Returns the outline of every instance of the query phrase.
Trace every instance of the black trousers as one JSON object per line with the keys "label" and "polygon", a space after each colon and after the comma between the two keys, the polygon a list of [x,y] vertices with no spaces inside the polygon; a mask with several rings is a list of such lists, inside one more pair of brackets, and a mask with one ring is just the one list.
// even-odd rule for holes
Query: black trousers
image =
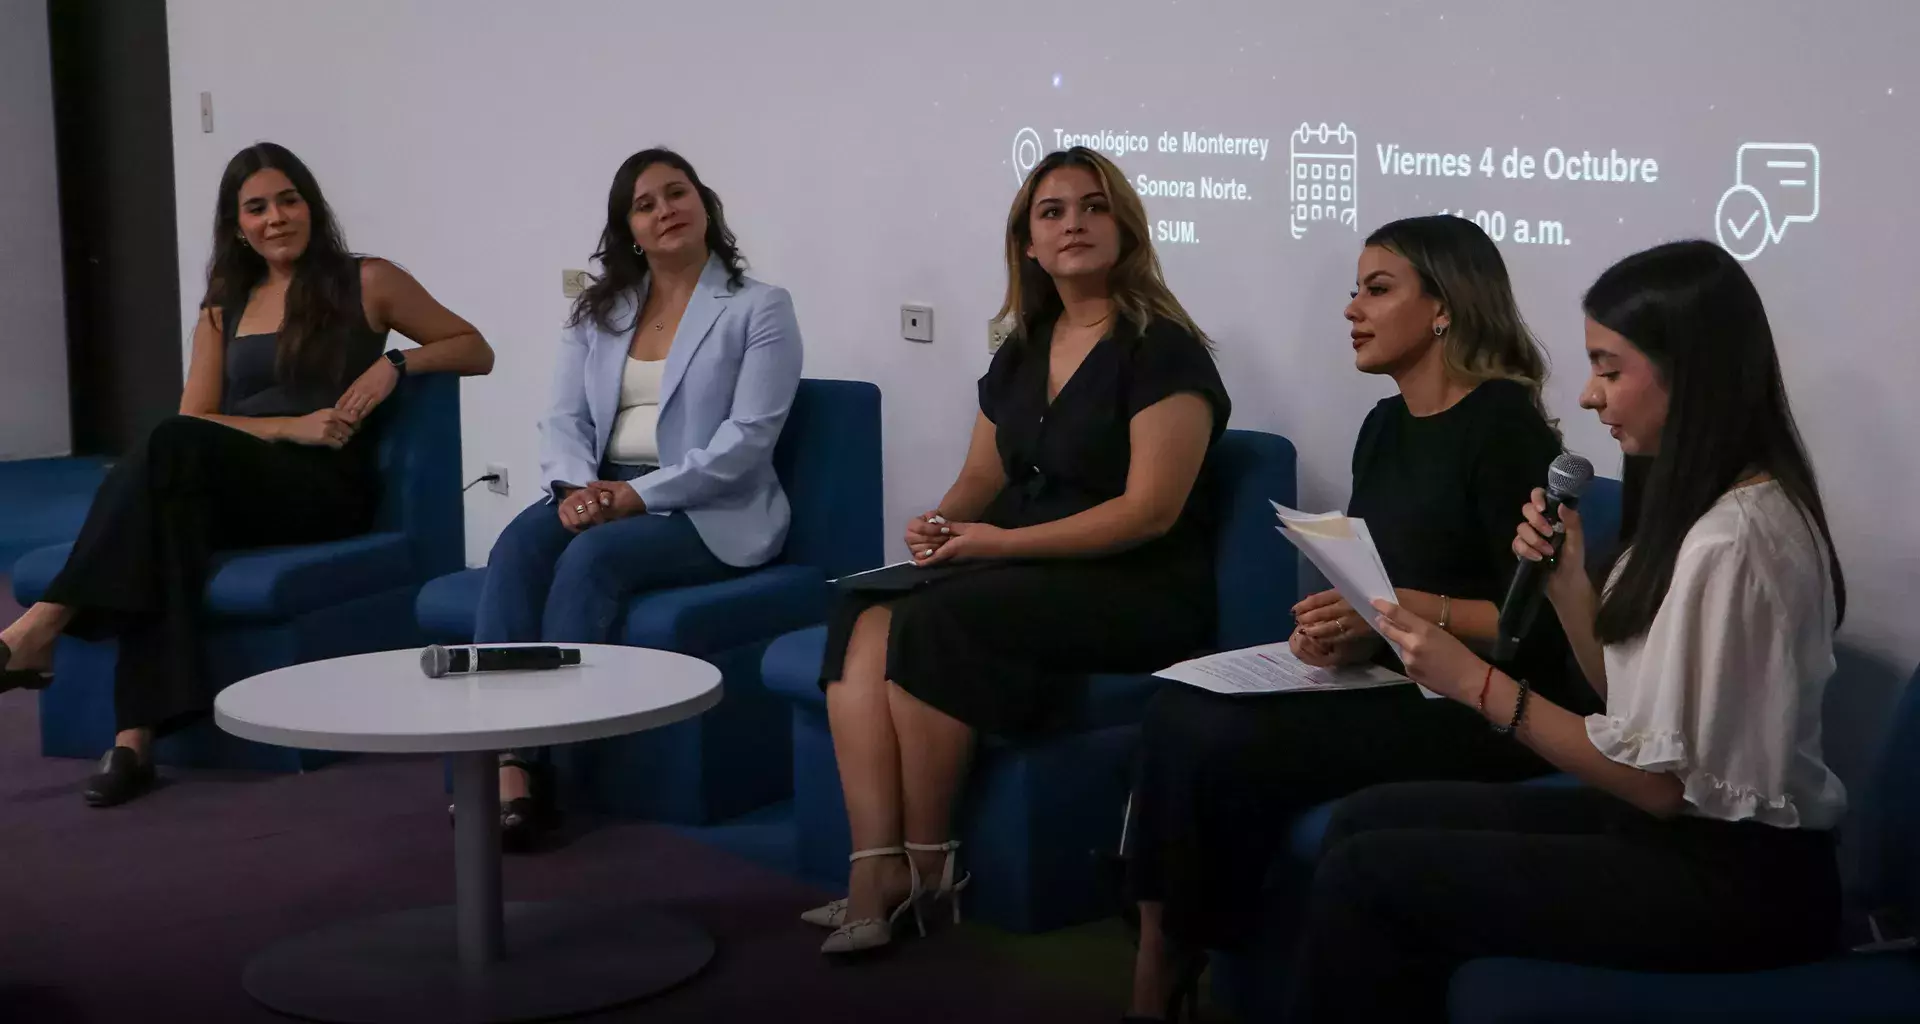
{"label": "black trousers", "polygon": [[214,551],[341,539],[368,530],[378,494],[366,436],[339,450],[264,441],[238,429],[191,417],[173,417],[157,425],[140,447],[114,465],[103,482],[64,568],[42,599],[71,607],[77,613],[67,632],[86,639],[118,639],[115,691],[116,727],[170,730],[209,708],[213,694],[199,663],[201,609],[210,561]]}
{"label": "black trousers", "polygon": [[1311,895],[1291,1020],[1298,1022],[1444,1022],[1449,977],[1466,960],[1489,956],[1516,956],[1630,970],[1719,972],[1766,969],[1822,958],[1836,946],[1841,888],[1829,833],[1693,818],[1658,820],[1601,791],[1466,783],[1410,783],[1370,789],[1343,802],[1330,826]]}
{"label": "black trousers", "polygon": [[1294,817],[1310,807],[1384,782],[1436,779],[1514,781],[1549,773],[1552,768],[1519,743],[1493,733],[1476,711],[1450,700],[1426,699],[1412,685],[1342,692],[1246,696],[1219,695],[1181,684],[1168,684],[1151,702],[1144,722],[1129,860],[1129,894],[1135,899],[1163,902],[1163,929],[1178,943],[1194,948],[1238,949],[1252,941],[1262,911],[1262,888]]}

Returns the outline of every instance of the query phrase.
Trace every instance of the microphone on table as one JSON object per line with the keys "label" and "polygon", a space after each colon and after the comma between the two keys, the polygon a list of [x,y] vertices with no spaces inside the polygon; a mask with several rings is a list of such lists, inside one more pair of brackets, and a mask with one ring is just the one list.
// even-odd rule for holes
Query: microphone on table
{"label": "microphone on table", "polygon": [[469,674],[481,672],[535,671],[555,669],[582,664],[580,649],[554,646],[454,646],[430,645],[421,652],[421,666],[425,676],[438,678],[451,674]]}
{"label": "microphone on table", "polygon": [[[1497,632],[1491,653],[1494,661],[1506,661],[1513,657],[1536,616],[1547,580],[1558,558],[1550,558],[1539,561],[1521,558],[1499,613]],[[1579,496],[1594,476],[1592,464],[1581,456],[1564,452],[1550,465],[1546,490],[1546,519],[1557,526],[1561,506],[1577,508]],[[1556,529],[1548,539],[1557,554],[1564,533]]]}

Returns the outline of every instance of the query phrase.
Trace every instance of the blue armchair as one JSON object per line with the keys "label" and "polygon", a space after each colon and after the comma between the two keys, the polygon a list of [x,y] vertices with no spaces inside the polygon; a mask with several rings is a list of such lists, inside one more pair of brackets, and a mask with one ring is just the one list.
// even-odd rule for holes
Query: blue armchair
{"label": "blue armchair", "polygon": [[[1017,743],[986,737],[980,746],[959,814],[964,866],[975,877],[966,899],[971,916],[1019,932],[1038,932],[1104,916],[1112,911],[1112,896],[1096,868],[1094,853],[1116,847],[1141,717],[1158,684],[1148,675],[1095,675],[1067,726],[1045,737]],[[1267,499],[1293,503],[1296,487],[1294,446],[1275,434],[1229,430],[1209,456],[1222,515],[1217,548],[1218,646],[1224,649],[1277,641],[1288,634],[1287,608],[1296,598],[1297,562],[1292,548],[1273,534],[1274,518]],[[766,685],[792,703],[793,764],[797,857],[803,876],[830,887],[844,886],[847,875],[848,828],[819,679],[825,644],[824,627],[783,636],[768,649],[761,669]]]}
{"label": "blue armchair", "polygon": [[98,486],[109,468],[109,460],[93,457],[65,457],[0,462],[0,549],[0,571],[10,568],[19,557],[49,544],[71,542],[80,529]]}
{"label": "blue armchair", "polygon": [[[718,707],[697,718],[658,730],[563,748],[556,753],[566,800],[625,815],[686,824],[707,824],[787,797],[791,784],[786,709],[760,686],[759,663],[769,641],[783,633],[825,620],[833,590],[825,580],[878,563],[882,533],[880,392],[872,383],[808,379],[802,380],[773,458],[793,511],[784,553],[775,562],[725,582],[646,593],[632,599],[622,628],[621,643],[696,655],[722,668],[726,697]],[[416,609],[421,627],[435,643],[471,643],[484,569],[472,569],[431,581],[421,592]]]}
{"label": "blue armchair", "polygon": [[[461,495],[459,380],[446,374],[405,378],[385,407],[378,456],[382,493],[373,532],[336,542],[229,552],[216,557],[205,593],[204,665],[218,688],[276,667],[420,643],[410,610],[422,581],[463,563],[464,517]],[[39,695],[42,754],[94,758],[110,747],[115,732],[112,693],[117,644],[63,637],[55,649],[55,684]],[[162,739],[154,748],[158,763],[290,771],[317,767],[335,755],[261,745],[230,737],[205,720]],[[38,549],[22,557],[12,572],[15,598],[24,605],[38,599],[64,565],[71,544]]]}

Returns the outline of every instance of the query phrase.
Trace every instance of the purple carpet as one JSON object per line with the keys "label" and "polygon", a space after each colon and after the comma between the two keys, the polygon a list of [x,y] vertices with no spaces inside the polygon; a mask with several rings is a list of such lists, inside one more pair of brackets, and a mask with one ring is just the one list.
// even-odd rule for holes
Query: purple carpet
{"label": "purple carpet", "polygon": [[[29,694],[0,695],[0,1021],[51,1024],[85,1021],[267,1021],[283,1019],[251,1002],[238,981],[248,956],[278,938],[334,922],[452,899],[451,836],[438,761],[366,757],[296,776],[162,770],[167,784],[137,803],[106,811],[85,808],[77,792],[90,764],[37,756],[36,707]],[[538,856],[509,858],[504,878],[509,899],[627,901],[666,909],[712,932],[720,951],[705,973],[661,997],[583,1020],[712,1021],[1108,1021],[1118,1015],[1113,1002],[1008,961],[1004,944],[963,929],[908,943],[885,959],[852,966],[829,965],[816,951],[823,934],[796,921],[795,914],[828,895],[667,829],[640,823],[608,822],[585,828],[562,848]]]}

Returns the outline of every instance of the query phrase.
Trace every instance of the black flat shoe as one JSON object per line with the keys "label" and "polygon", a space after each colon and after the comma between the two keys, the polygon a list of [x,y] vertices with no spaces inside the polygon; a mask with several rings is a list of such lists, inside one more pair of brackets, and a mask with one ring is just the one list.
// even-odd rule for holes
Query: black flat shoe
{"label": "black flat shoe", "polygon": [[44,689],[52,682],[52,674],[49,670],[35,669],[19,669],[9,668],[13,653],[4,642],[0,642],[0,694],[15,689],[38,690]]}
{"label": "black flat shoe", "polygon": [[155,781],[155,773],[152,764],[143,764],[133,749],[117,745],[103,757],[100,763],[100,771],[88,780],[83,796],[88,805],[99,808],[115,806],[137,798],[151,789]]}

